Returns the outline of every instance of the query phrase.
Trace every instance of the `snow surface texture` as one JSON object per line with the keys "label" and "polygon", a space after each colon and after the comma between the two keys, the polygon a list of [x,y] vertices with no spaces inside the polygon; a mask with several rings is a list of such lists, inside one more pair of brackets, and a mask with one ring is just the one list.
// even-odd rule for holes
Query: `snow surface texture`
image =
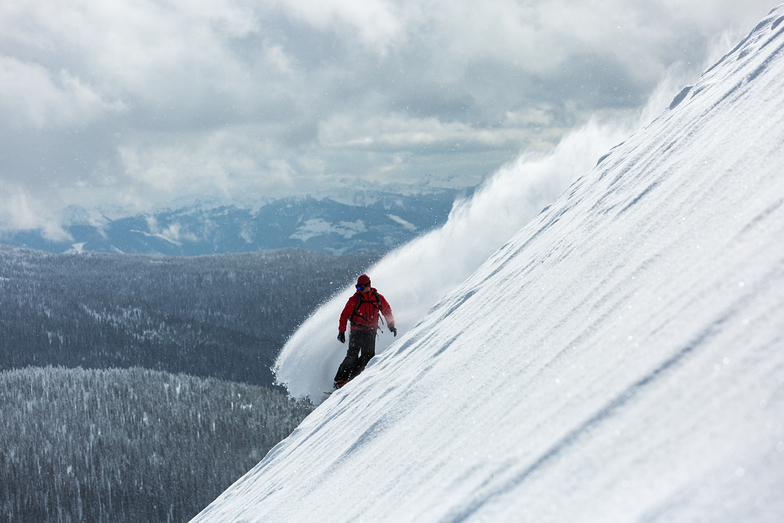
{"label": "snow surface texture", "polygon": [[193,520],[224,522],[377,521],[510,521],[555,522],[674,521],[779,522],[784,520],[784,261],[784,8],[776,9],[657,120],[628,139],[492,256],[354,380],[327,400],[254,468]]}

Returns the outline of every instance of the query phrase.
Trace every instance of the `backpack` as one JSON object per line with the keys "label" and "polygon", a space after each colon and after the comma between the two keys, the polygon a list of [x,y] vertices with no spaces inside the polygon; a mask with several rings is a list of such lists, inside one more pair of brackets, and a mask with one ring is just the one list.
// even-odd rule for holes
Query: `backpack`
{"label": "backpack", "polygon": [[[378,293],[376,289],[371,287],[371,297],[368,301],[364,297],[364,293],[357,291],[357,302],[352,313],[349,317],[349,321],[354,325],[371,329],[375,329],[378,324],[377,317],[383,324],[383,318],[379,313],[381,309],[381,301]],[[354,321],[355,316],[359,317],[364,322],[358,323]]]}

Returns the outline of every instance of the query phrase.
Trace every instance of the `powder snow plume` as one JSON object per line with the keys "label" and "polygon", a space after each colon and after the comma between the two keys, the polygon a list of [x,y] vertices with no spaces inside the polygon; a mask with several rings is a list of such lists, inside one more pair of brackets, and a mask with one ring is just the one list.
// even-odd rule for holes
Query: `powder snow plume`
{"label": "powder snow plume", "polygon": [[[375,288],[390,302],[395,318],[399,337],[412,328],[439,300],[469,277],[492,254],[566,190],[573,181],[593,168],[598,160],[636,131],[654,120],[670,103],[674,94],[696,73],[682,64],[674,64],[659,83],[646,104],[637,114],[608,121],[593,118],[584,126],[566,135],[552,152],[546,155],[524,154],[492,175],[469,200],[456,202],[445,225],[418,238],[390,253],[367,271]],[[273,366],[277,383],[286,387],[293,398],[308,397],[317,402],[325,398],[323,392],[332,390],[334,375],[346,352],[346,346],[336,340],[339,314],[354,290],[352,285],[323,305],[305,321],[286,343]],[[385,329],[377,337],[376,354],[382,353],[396,339]],[[715,57],[709,57],[705,63],[712,63]]]}
{"label": "powder snow plume", "polygon": [[[465,280],[492,254],[566,189],[573,180],[593,168],[599,158],[649,120],[669,102],[662,101],[671,95],[674,80],[668,79],[657,90],[645,110],[631,121],[602,123],[592,120],[580,129],[565,136],[551,154],[544,156],[523,155],[514,162],[501,168],[469,200],[456,203],[445,225],[416,239],[386,256],[368,271],[374,285],[388,300],[395,316],[399,337],[415,325],[443,296]],[[349,287],[322,306],[297,330],[284,346],[273,368],[278,383],[285,386],[292,397],[308,397],[317,402],[324,398],[323,392],[331,390],[336,370],[345,355],[346,346],[336,340],[339,314],[354,289]],[[395,339],[385,328],[377,340],[376,352],[380,355]]]}
{"label": "powder snow plume", "polygon": [[[594,167],[599,159],[641,127],[648,124],[666,107],[689,72],[676,64],[665,76],[637,116],[606,122],[591,119],[586,125],[566,135],[549,155],[522,154],[516,161],[502,167],[479,188],[470,200],[456,202],[445,225],[418,238],[390,253],[367,271],[375,288],[390,302],[395,318],[399,337],[413,327],[440,299],[470,276],[484,261],[562,193],[574,180]],[[333,378],[346,352],[346,345],[336,341],[338,319],[343,306],[355,290],[352,285],[323,305],[305,321],[286,343],[273,366],[277,383],[286,387],[293,398],[308,397],[317,402],[325,398],[323,392],[332,390]],[[376,354],[380,354],[396,339],[384,328],[377,339]]]}

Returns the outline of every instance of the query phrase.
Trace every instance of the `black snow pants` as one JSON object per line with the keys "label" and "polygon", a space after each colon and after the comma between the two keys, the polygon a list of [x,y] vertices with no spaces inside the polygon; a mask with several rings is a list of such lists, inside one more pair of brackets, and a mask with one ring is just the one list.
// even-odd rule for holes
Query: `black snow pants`
{"label": "black snow pants", "polygon": [[335,382],[343,381],[345,382],[349,381],[358,375],[363,371],[370,360],[375,356],[376,330],[370,330],[366,331],[350,330],[349,342],[346,356],[339,367],[335,378]]}

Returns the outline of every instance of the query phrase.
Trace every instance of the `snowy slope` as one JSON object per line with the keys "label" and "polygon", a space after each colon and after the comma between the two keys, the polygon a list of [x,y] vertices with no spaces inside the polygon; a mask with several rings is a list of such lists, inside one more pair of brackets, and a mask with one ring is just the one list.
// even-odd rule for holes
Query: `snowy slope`
{"label": "snowy slope", "polygon": [[285,441],[193,521],[522,521],[545,522],[681,521],[776,522],[784,520],[784,102],[784,9],[781,5],[650,126],[635,134],[571,187],[367,368],[365,373],[327,400]]}
{"label": "snowy slope", "polygon": [[[651,119],[645,110],[641,118],[624,122],[600,125],[594,121],[567,136],[551,155],[541,157],[524,155],[515,162],[502,168],[468,200],[456,205],[444,226],[419,237],[385,257],[369,270],[373,283],[392,305],[399,334],[403,334],[424,316],[438,301],[473,274],[491,254],[504,244],[569,186],[571,182],[591,168],[599,157],[630,134],[630,128],[639,128],[641,123]],[[318,309],[287,342],[277,359],[274,368],[277,382],[286,386],[293,397],[308,396],[318,402],[323,396],[323,391],[331,390],[335,373],[346,352],[346,347],[336,340],[338,318],[347,300],[355,291],[353,285]],[[395,339],[385,331],[377,340],[376,353],[381,354]]]}

